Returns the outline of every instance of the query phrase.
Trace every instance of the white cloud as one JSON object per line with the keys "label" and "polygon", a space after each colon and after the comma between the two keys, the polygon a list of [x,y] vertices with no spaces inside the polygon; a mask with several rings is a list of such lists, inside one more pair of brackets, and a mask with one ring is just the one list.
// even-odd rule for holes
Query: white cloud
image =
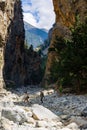
{"label": "white cloud", "polygon": [[24,16],[24,20],[29,23],[33,25],[38,27],[39,28],[44,28],[49,29],[51,28],[53,23],[54,23],[55,19],[55,17],[53,9],[52,0],[31,0],[30,3],[28,1],[30,0],[22,0],[24,4],[23,3]]}
{"label": "white cloud", "polygon": [[37,25],[36,21],[34,17],[31,13],[23,13],[24,17],[24,21],[25,21],[35,26],[37,26]]}

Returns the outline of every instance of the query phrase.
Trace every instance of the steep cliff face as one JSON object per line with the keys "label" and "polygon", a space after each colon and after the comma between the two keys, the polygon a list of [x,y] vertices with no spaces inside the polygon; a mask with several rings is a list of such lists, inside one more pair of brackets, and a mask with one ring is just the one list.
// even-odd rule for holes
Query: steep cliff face
{"label": "steep cliff face", "polygon": [[[85,0],[60,0],[62,1],[58,0],[53,0],[54,9],[55,15],[56,13],[56,18],[52,33],[52,37],[51,41],[50,48],[54,46],[55,42],[55,40],[56,36],[69,37],[70,37],[70,34],[69,27],[72,27],[75,22],[76,15],[77,16],[79,16],[80,20],[83,21],[85,20],[85,16],[87,16],[87,1]],[[48,55],[48,59],[46,69],[46,71],[43,83],[45,83],[45,85],[46,85],[50,84],[48,82],[50,75],[50,67],[51,69],[53,59],[54,59],[54,61],[57,56],[57,54],[56,53],[52,51],[53,52],[49,52]]]}
{"label": "steep cliff face", "polygon": [[[40,76],[40,60],[41,60],[39,55],[37,54],[31,49],[28,50],[24,48],[25,31],[24,28],[23,18],[21,5],[21,1],[19,0],[0,0],[0,45],[1,49],[0,50],[4,50],[4,52],[0,52],[1,56],[3,54],[4,61],[4,65],[3,70],[1,66],[0,71],[4,71],[3,72],[3,76],[4,80],[7,85],[9,84],[18,86],[22,85],[31,84],[35,83],[35,84],[39,83],[41,79],[40,80],[39,74]],[[36,75],[36,79],[35,77]],[[5,49],[2,49],[3,48]]]}
{"label": "steep cliff face", "polygon": [[[0,28],[1,32],[0,36],[2,37],[2,46],[4,46],[4,68],[3,73],[4,79],[5,81],[10,80],[14,81],[17,85],[23,84],[24,79],[23,74],[24,76],[23,71],[23,63],[24,55],[23,57],[24,53],[24,28],[22,12],[21,5],[21,1],[19,0],[12,0],[14,1],[8,0],[3,0],[5,1],[1,1],[0,4],[1,8],[0,9]],[[3,9],[2,7],[1,5],[3,5]]]}

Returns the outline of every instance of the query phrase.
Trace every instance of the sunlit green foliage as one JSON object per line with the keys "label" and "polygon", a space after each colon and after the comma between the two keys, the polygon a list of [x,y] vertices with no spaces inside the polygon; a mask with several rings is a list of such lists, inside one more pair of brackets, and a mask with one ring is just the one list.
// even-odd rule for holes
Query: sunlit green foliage
{"label": "sunlit green foliage", "polygon": [[[79,23],[74,26],[75,27],[71,29],[71,40],[66,39],[68,40],[62,38],[56,37],[55,44],[54,48],[58,55],[58,59],[56,61],[54,60],[52,64],[51,73],[50,80],[53,82],[58,82],[59,88],[60,86],[64,87],[67,86],[72,87],[77,91],[81,91],[86,89],[87,83],[87,24],[86,22],[84,23]],[[54,49],[50,50],[51,51]]]}

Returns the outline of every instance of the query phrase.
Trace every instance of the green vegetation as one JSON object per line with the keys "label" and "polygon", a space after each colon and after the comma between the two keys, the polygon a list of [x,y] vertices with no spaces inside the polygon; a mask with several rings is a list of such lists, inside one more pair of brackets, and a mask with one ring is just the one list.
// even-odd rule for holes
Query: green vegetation
{"label": "green vegetation", "polygon": [[6,89],[7,88],[9,89],[16,88],[16,85],[14,81],[10,80],[5,80]]}
{"label": "green vegetation", "polygon": [[30,45],[26,42],[28,41],[26,39],[24,43],[24,48],[27,49],[29,49]]}
{"label": "green vegetation", "polygon": [[54,82],[52,83],[57,82],[59,87],[59,88],[70,87],[71,87],[78,92],[81,91],[85,91],[87,88],[86,89],[87,83],[87,24],[86,22],[82,23],[79,22],[78,24],[77,22],[73,28],[71,28],[71,39],[68,39],[56,37],[55,44],[54,48],[52,48],[48,51],[55,51],[58,55],[56,59],[56,60],[53,61],[52,66],[50,71],[51,71],[50,81]]}
{"label": "green vegetation", "polygon": [[48,48],[50,44],[49,41],[50,40],[46,40],[45,39],[44,44],[38,45],[37,48],[40,48],[38,49],[42,52],[47,48]]}
{"label": "green vegetation", "polygon": [[45,71],[46,68],[47,56],[43,56],[41,60],[41,77],[43,78]]}

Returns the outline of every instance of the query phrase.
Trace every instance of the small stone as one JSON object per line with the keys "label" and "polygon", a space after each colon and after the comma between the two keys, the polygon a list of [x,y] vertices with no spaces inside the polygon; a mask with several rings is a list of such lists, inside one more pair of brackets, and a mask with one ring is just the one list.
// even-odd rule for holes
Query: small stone
{"label": "small stone", "polygon": [[59,117],[63,120],[66,120],[71,117],[68,115],[62,115]]}
{"label": "small stone", "polygon": [[80,129],[83,130],[83,129],[87,129],[87,124],[80,126]]}
{"label": "small stone", "polygon": [[30,117],[34,116],[33,115],[33,114],[30,110],[28,113],[27,111],[27,116]]}
{"label": "small stone", "polygon": [[48,123],[45,121],[37,121],[36,123],[36,127],[48,127]]}
{"label": "small stone", "polygon": [[48,128],[52,127],[56,127],[56,123],[52,121],[49,122],[44,120],[42,121],[37,121],[36,124],[37,127],[47,127],[45,128],[49,127]]}
{"label": "small stone", "polygon": [[87,106],[81,113],[82,116],[87,117]]}
{"label": "small stone", "polygon": [[26,121],[30,124],[35,124],[35,120],[33,118],[29,117],[30,118]]}
{"label": "small stone", "polygon": [[62,127],[63,126],[62,122],[57,122],[57,126]]}

